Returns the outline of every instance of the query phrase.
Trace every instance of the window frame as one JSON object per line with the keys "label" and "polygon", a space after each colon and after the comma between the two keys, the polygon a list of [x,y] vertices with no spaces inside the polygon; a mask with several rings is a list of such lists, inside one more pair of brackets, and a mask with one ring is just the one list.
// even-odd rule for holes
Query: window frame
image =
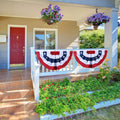
{"label": "window frame", "polygon": [[44,31],[45,33],[45,50],[46,48],[46,31],[55,31],[55,39],[56,37],[55,42],[55,49],[58,49],[58,29],[54,29],[44,28],[34,28],[33,31],[33,47],[35,47],[35,31]]}

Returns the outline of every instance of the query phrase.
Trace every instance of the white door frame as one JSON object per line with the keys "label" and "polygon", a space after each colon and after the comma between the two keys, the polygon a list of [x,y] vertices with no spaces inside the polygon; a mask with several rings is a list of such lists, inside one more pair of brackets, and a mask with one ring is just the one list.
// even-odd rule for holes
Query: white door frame
{"label": "white door frame", "polygon": [[25,66],[24,66],[26,69],[27,65],[27,26],[25,25],[8,25],[8,69],[10,69],[10,27],[16,27],[25,28],[25,64],[24,62]]}

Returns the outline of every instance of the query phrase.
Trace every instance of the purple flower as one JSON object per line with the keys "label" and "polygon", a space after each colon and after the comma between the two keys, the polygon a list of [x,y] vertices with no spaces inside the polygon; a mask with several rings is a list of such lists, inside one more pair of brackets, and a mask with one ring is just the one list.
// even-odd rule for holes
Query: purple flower
{"label": "purple flower", "polygon": [[54,23],[58,22],[62,20],[63,15],[59,14],[60,9],[61,10],[59,6],[55,5],[52,10],[52,6],[53,5],[49,4],[48,8],[46,8],[42,9],[40,13],[41,13],[41,19],[45,22],[49,21],[48,20]]}
{"label": "purple flower", "polygon": [[49,4],[48,8],[51,8],[52,4]]}
{"label": "purple flower", "polygon": [[109,22],[110,18],[111,19],[109,16],[105,16],[104,13],[97,13],[92,16],[88,17],[86,21],[88,22],[86,23],[90,23],[98,25],[97,24],[99,25],[100,24]]}

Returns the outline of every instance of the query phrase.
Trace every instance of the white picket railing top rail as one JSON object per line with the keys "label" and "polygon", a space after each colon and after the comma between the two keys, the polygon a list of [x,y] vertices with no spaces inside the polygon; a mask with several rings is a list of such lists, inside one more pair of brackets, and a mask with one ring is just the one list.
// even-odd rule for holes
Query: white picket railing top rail
{"label": "white picket railing top rail", "polygon": [[37,51],[48,50],[52,51],[65,50],[75,51],[76,50],[100,50],[98,49],[109,50],[105,48],[87,48],[83,49],[79,48],[81,49],[35,49],[35,53]]}

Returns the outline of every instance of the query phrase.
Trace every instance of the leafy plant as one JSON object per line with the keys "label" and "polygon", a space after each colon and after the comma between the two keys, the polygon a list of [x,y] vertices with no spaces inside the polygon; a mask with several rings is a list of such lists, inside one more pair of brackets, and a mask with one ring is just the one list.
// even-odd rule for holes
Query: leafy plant
{"label": "leafy plant", "polygon": [[[93,108],[94,105],[102,101],[108,100],[112,100],[116,98],[120,98],[120,81],[118,77],[118,81],[112,81],[112,83],[108,82],[114,77],[111,75],[118,75],[120,74],[120,72],[115,70],[117,69],[115,67],[111,72],[110,69],[105,63],[100,69],[100,73],[96,76],[91,76],[93,75],[88,76],[85,80],[80,80],[72,83],[68,78],[65,78],[62,82],[60,81],[55,81],[53,82],[49,81],[44,84],[43,83],[40,87],[40,98],[41,102],[38,103],[36,107],[35,111],[41,115],[48,114],[55,114],[59,115],[61,114],[65,117],[64,112],[68,112],[71,113],[71,111],[75,111],[77,109],[84,109],[85,112],[88,108],[88,107]],[[89,94],[88,95],[87,91],[94,91],[93,93]],[[102,77],[105,76],[107,77]]]}
{"label": "leafy plant", "polygon": [[80,42],[80,48],[103,48],[104,46],[104,30],[98,30],[96,31],[82,31],[80,34],[80,38],[78,39],[82,40]]}
{"label": "leafy plant", "polygon": [[114,67],[113,68],[111,72],[112,77],[110,81],[110,82],[113,81],[117,82],[120,81],[120,70],[119,72],[118,68]]}
{"label": "leafy plant", "polygon": [[100,66],[99,69],[100,69],[99,72],[100,72],[97,77],[98,77],[98,79],[102,80],[105,84],[109,84],[110,80],[112,77],[111,73],[110,68],[107,64],[104,63],[101,68]]}

